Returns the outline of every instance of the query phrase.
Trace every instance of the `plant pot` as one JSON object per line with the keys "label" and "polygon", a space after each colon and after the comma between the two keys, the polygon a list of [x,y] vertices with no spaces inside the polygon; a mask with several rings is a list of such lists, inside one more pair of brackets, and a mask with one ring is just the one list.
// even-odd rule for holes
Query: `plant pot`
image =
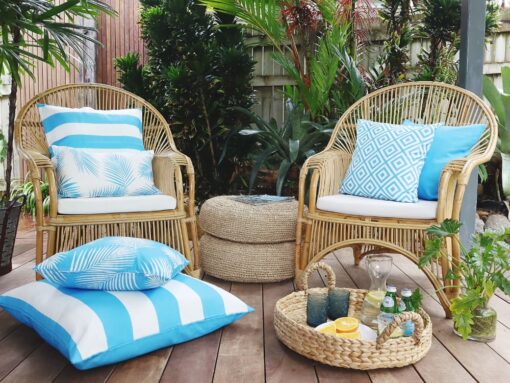
{"label": "plant pot", "polygon": [[[488,307],[480,307],[476,309],[473,313],[473,323],[471,327],[471,333],[467,339],[482,342],[489,342],[494,340],[496,336],[497,313],[492,307],[486,306]],[[460,334],[454,329],[455,333],[460,336]]]}
{"label": "plant pot", "polygon": [[0,276],[9,273],[12,269],[12,257],[20,214],[26,198],[24,195],[19,195],[11,200],[6,207],[0,207]]}

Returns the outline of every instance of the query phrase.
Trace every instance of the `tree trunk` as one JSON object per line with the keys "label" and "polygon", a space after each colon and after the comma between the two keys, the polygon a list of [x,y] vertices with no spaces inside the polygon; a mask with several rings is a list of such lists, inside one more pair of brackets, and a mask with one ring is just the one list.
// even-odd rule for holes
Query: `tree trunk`
{"label": "tree trunk", "polygon": [[[12,169],[14,144],[14,127],[16,107],[18,84],[15,76],[12,76],[11,92],[9,96],[9,107],[8,130],[7,154],[6,158],[5,177],[6,189],[3,198],[3,202],[6,206],[10,198]],[[12,31],[12,41],[13,45],[19,44],[21,37],[21,32],[19,28],[14,28]],[[11,73],[18,73],[18,65],[15,63],[11,69]]]}

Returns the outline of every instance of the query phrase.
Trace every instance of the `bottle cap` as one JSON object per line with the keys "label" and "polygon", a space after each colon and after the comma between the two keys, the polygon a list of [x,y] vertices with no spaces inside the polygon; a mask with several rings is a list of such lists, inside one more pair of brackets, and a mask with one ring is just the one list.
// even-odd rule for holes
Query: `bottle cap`
{"label": "bottle cap", "polygon": [[396,293],[397,290],[395,286],[388,285],[387,288],[387,292],[394,293]]}
{"label": "bottle cap", "polygon": [[401,291],[401,296],[404,297],[410,297],[412,294],[412,290],[408,288],[403,288]]}

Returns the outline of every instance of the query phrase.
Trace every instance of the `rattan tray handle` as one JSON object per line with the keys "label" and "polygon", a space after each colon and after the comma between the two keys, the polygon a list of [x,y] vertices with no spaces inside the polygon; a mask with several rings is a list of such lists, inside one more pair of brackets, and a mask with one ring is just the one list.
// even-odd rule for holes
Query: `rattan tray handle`
{"label": "rattan tray handle", "polygon": [[336,277],[334,272],[330,266],[323,262],[319,262],[313,264],[304,271],[301,278],[301,283],[306,295],[308,291],[308,280],[310,273],[319,269],[323,269],[326,273],[327,277],[327,285],[328,289],[335,287],[336,283]]}
{"label": "rattan tray handle", "polygon": [[412,320],[415,324],[415,327],[413,337],[416,345],[418,345],[421,341],[422,336],[424,328],[424,324],[423,319],[421,315],[415,312],[405,312],[395,317],[393,321],[388,325],[378,337],[376,341],[376,348],[380,348],[390,337],[394,330],[404,322],[408,320]]}

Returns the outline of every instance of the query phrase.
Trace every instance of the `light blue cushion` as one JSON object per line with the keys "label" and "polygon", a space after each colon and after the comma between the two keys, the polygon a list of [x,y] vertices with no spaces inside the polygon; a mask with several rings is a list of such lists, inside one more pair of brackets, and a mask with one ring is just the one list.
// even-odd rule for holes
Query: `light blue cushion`
{"label": "light blue cushion", "polygon": [[134,109],[112,110],[97,110],[87,107],[78,109],[42,104],[37,104],[42,123],[50,149],[53,145],[80,148],[111,149],[125,149],[144,150],[142,135],[142,112],[140,108]]}
{"label": "light blue cushion", "polygon": [[33,282],[12,290],[0,296],[0,306],[21,322],[34,329],[41,337],[58,350],[77,368],[86,369],[118,362],[205,335],[242,317],[253,310],[239,299],[222,289],[191,277],[180,274],[161,287],[152,290],[113,292],[62,288],[45,281]]}
{"label": "light blue cushion", "polygon": [[116,151],[109,150],[81,149],[66,147],[52,146],[53,152],[52,160],[56,170],[58,195],[62,198],[87,198],[153,195],[161,194],[154,184],[152,167],[153,151],[120,150]]}
{"label": "light blue cushion", "polygon": [[125,237],[104,237],[71,250],[53,255],[40,264],[34,267],[36,271],[51,282],[64,287],[101,290],[139,290],[155,288],[164,284],[170,280],[187,266],[189,262],[181,253],[161,243],[144,239]]}
{"label": "light blue cushion", "polygon": [[418,126],[408,126],[388,124],[359,119],[357,123],[357,132],[356,147],[352,156],[352,160],[340,189],[341,193],[376,199],[413,203],[418,201],[418,195],[417,190],[420,173],[423,166],[425,157],[430,147],[434,136],[435,126],[428,125]]}
{"label": "light blue cushion", "polygon": [[[419,199],[430,200],[438,200],[438,190],[441,173],[444,168],[450,161],[461,158],[466,157],[472,148],[478,141],[480,137],[486,128],[486,124],[475,124],[477,125],[457,126],[447,126],[441,125],[436,128],[435,136],[430,149],[425,159],[425,163],[422,170],[419,181],[418,193]],[[417,125],[409,120],[405,120],[403,125]]]}

